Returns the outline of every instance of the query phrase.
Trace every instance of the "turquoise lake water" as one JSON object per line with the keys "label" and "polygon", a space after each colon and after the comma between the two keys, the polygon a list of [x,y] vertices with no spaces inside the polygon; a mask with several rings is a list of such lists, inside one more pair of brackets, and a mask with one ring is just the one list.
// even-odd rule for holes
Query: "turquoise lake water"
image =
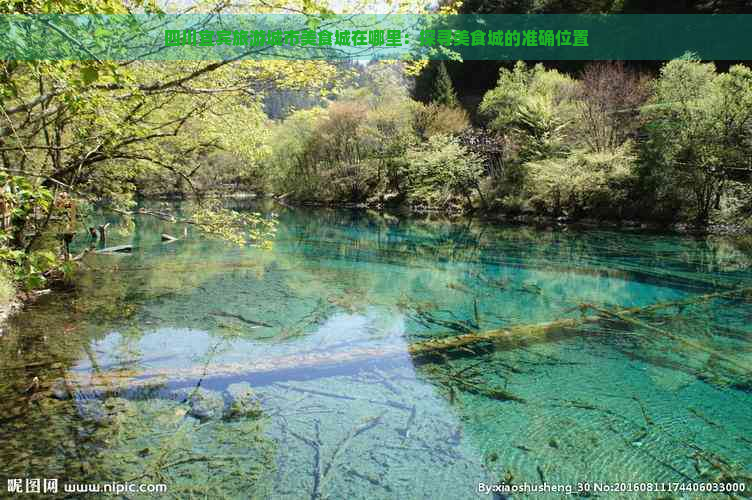
{"label": "turquoise lake water", "polygon": [[[94,216],[92,223],[111,222],[108,245],[133,244],[132,254],[87,255],[74,288],[43,296],[12,320],[0,338],[0,498],[7,478],[57,478],[62,482],[165,483],[171,498],[390,499],[505,498],[479,492],[479,484],[571,486],[546,498],[588,497],[577,484],[637,483],[743,485],[747,497],[752,489],[752,293],[738,290],[752,286],[752,257],[727,240],[600,230],[544,229],[341,210],[272,208],[262,212],[278,214],[279,224],[271,249],[243,247],[205,237],[196,230],[144,215],[125,220],[114,216]],[[590,492],[591,496],[610,498],[730,498],[720,492]],[[489,332],[452,349],[436,340]],[[182,239],[163,244],[162,232]]]}

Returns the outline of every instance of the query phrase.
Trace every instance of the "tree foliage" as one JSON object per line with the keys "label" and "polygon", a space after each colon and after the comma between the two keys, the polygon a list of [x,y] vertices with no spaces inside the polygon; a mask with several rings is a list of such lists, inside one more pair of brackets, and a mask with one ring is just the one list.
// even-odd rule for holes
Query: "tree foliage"
{"label": "tree foliage", "polygon": [[[518,62],[512,70],[502,69],[497,86],[485,94],[479,110],[489,119],[489,127],[505,138],[507,145],[506,175],[494,180],[508,184],[493,186],[504,199],[527,199],[540,209],[550,213],[589,214],[620,217],[624,215],[675,219],[685,213],[702,225],[709,221],[714,211],[726,206],[741,210],[749,204],[735,201],[744,190],[740,187],[752,179],[752,70],[742,65],[732,66],[726,73],[718,73],[712,63],[702,63],[691,55],[665,64],[654,82],[619,63],[595,63],[586,67],[578,81],[540,65],[531,68]],[[644,206],[630,206],[629,200],[639,200]]]}
{"label": "tree foliage", "polygon": [[413,112],[413,125],[416,132],[421,138],[426,139],[438,134],[449,135],[458,135],[470,127],[470,122],[468,114],[464,109],[457,107],[450,107],[431,103],[427,105],[419,102],[415,102]]}
{"label": "tree foliage", "polygon": [[430,98],[431,102],[438,105],[449,107],[456,107],[458,104],[457,96],[450,77],[447,71],[446,66],[443,61],[438,64],[434,78],[432,90]]}
{"label": "tree foliage", "polygon": [[[346,89],[323,109],[301,110],[274,125],[271,152],[264,163],[269,165],[269,189],[300,199],[324,202],[383,203],[389,200],[428,203],[438,200],[444,205],[448,199],[447,193],[426,197],[427,190],[439,187],[422,167],[413,165],[413,159],[422,158],[436,148],[437,155],[448,154],[451,147],[462,148],[452,137],[459,134],[470,125],[465,110],[434,104],[425,105],[409,99],[404,79],[391,67],[372,72],[357,88]],[[451,197],[462,191],[456,186],[449,189]],[[431,141],[436,135],[444,138]],[[464,168],[464,163],[458,167],[458,172]],[[479,161],[476,168],[483,169]]]}
{"label": "tree foliage", "polygon": [[551,158],[528,163],[527,187],[531,195],[531,203],[539,207],[546,212],[556,215],[566,214],[574,216],[596,212],[607,216],[610,209],[623,203],[627,198],[630,181],[634,174],[636,157],[631,143],[627,142],[612,150],[604,151],[577,150],[563,158]]}
{"label": "tree foliage", "polygon": [[[499,161],[489,168],[481,134],[466,133],[471,123],[454,90],[464,81],[449,72],[444,62],[422,65],[312,61],[0,61],[0,166],[6,207],[12,215],[4,221],[0,258],[19,279],[41,284],[44,278],[64,271],[62,236],[77,229],[64,222],[73,209],[93,199],[120,208],[132,206],[135,194],[181,193],[241,185],[309,201],[385,204],[389,200],[441,207],[486,205],[486,199],[525,200],[547,214],[623,214],[632,199],[646,202],[645,217],[663,211],[708,223],[717,209],[752,210],[748,197],[752,168],[752,70],[739,64],[722,73],[690,56],[665,64],[654,82],[616,62],[586,65],[577,80],[563,71],[521,62],[499,71],[496,86],[484,95],[479,110],[496,145],[503,145]],[[346,3],[284,1],[161,6],[151,1],[0,0],[2,13],[44,13],[215,12],[324,13],[365,11],[372,1]],[[196,211],[196,221],[205,231],[239,243],[263,239],[273,232],[261,219],[241,219],[212,205]],[[648,7],[630,2],[587,2],[571,6],[554,2],[482,2],[462,5],[465,12],[629,12]],[[409,77],[422,67],[432,74],[425,105],[408,96]],[[422,11],[432,4],[402,1],[388,4],[391,12]],[[729,12],[723,1],[686,7],[690,11]],[[301,109],[279,102],[282,96],[292,96]],[[252,225],[252,233],[234,231],[242,222]],[[461,6],[453,2],[439,8],[443,12],[455,11]],[[469,66],[453,63],[452,72]]]}
{"label": "tree foliage", "polygon": [[429,206],[447,207],[465,202],[472,206],[471,193],[479,188],[478,184],[482,174],[482,163],[480,157],[460,144],[457,138],[447,135],[434,135],[425,142],[408,149],[405,156],[405,165],[409,194],[415,203],[424,203]]}
{"label": "tree foliage", "polygon": [[[216,183],[247,177],[254,169],[267,145],[266,117],[261,106],[265,90],[272,88],[289,90],[332,89],[339,67],[326,61],[93,61],[0,61],[0,171],[17,176],[39,189],[47,189],[56,201],[63,193],[75,202],[97,199],[122,207],[130,205],[136,190],[148,191],[155,185],[183,191]],[[47,2],[0,2],[2,13],[127,14],[131,12],[162,12],[155,2],[142,1],[100,0],[89,2],[58,0]],[[5,262],[17,265],[17,253],[45,252],[57,257],[61,248],[57,239],[41,236],[54,228],[48,223],[59,217],[58,203],[35,204],[33,222],[13,229],[19,236],[4,240]],[[285,12],[301,10],[293,2],[276,5],[265,3],[242,7],[199,3],[188,7],[168,6],[173,13],[192,12],[248,11]],[[312,13],[329,10],[327,6],[307,3],[303,7]],[[14,38],[7,43],[23,43]],[[220,164],[230,158],[229,166]]]}
{"label": "tree foliage", "polygon": [[567,149],[573,116],[575,111],[573,99],[576,84],[573,79],[554,70],[547,70],[540,64],[530,67],[520,61],[510,70],[501,68],[497,86],[485,94],[479,110],[490,119],[490,128],[510,137],[520,151],[519,156],[524,159],[534,160],[562,153]]}
{"label": "tree foliage", "polygon": [[363,202],[369,197],[381,193],[400,182],[396,177],[395,163],[404,153],[407,146],[415,141],[409,103],[406,99],[397,97],[388,101],[353,98],[334,101],[326,109],[301,110],[274,126],[273,136],[280,142],[272,141],[274,146],[266,163],[270,165],[272,189],[292,194],[297,198],[330,201]]}
{"label": "tree foliage", "polygon": [[717,74],[713,63],[703,63],[690,57],[668,62],[662,69],[655,86],[655,94],[651,104],[643,110],[648,123],[646,128],[649,138],[647,146],[654,168],[650,175],[673,179],[673,192],[663,194],[691,200],[691,209],[697,222],[707,222],[713,210],[719,207],[724,190],[736,179],[747,180],[752,168],[752,71],[743,65],[733,66],[727,73]]}

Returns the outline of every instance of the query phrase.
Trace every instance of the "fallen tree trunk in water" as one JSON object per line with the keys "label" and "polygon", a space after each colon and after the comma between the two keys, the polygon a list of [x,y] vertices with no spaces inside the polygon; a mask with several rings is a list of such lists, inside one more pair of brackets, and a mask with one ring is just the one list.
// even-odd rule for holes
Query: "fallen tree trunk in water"
{"label": "fallen tree trunk in water", "polygon": [[[350,367],[362,367],[372,363],[394,360],[403,361],[445,354],[454,351],[468,351],[472,354],[478,354],[470,348],[480,344],[494,344],[497,349],[508,350],[533,343],[550,342],[575,334],[576,327],[608,320],[635,324],[628,317],[675,307],[682,307],[707,302],[714,299],[725,299],[752,294],[752,287],[703,295],[680,301],[655,304],[643,307],[635,307],[611,312],[586,304],[582,305],[581,310],[593,309],[600,310],[602,314],[563,319],[538,324],[522,325],[476,333],[470,333],[418,342],[409,345],[361,347],[331,352],[321,351],[278,357],[246,364],[219,364],[176,369],[168,368],[139,371],[131,370],[101,372],[67,378],[65,382],[69,390],[79,387],[84,390],[114,394],[124,390],[157,389],[168,383],[172,385],[187,381],[195,382],[199,380],[205,385],[215,381],[244,378],[256,378],[268,381],[285,380],[298,377],[315,378],[317,372],[339,372]],[[740,360],[714,349],[691,342],[691,346],[710,354],[734,369],[736,375],[748,376],[751,370]],[[686,340],[670,334],[668,338],[686,344]],[[655,328],[647,328],[660,336],[665,331]]]}
{"label": "fallen tree trunk in water", "polygon": [[96,254],[101,254],[126,253],[132,253],[133,249],[133,245],[129,245],[125,244],[127,245],[123,245],[108,247],[95,251]]}

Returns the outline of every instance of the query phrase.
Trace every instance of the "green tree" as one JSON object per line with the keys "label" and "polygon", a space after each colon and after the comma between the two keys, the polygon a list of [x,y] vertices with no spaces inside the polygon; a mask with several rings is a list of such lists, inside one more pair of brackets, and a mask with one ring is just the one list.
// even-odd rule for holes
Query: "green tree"
{"label": "green tree", "polygon": [[405,158],[406,177],[409,181],[409,195],[414,203],[424,203],[432,206],[447,207],[459,199],[468,206],[472,205],[471,195],[474,189],[482,198],[479,183],[483,173],[483,163],[481,158],[460,144],[456,137],[438,134],[431,137],[425,142],[408,149]]}
{"label": "green tree", "polygon": [[513,141],[519,151],[519,157],[521,161],[536,160],[566,152],[571,141],[570,127],[575,116],[574,99],[575,80],[554,70],[547,70],[540,64],[530,68],[520,60],[512,70],[501,68],[497,86],[486,93],[480,106],[479,111],[490,119],[489,127]]}
{"label": "green tree", "polygon": [[435,104],[451,107],[456,107],[458,104],[457,96],[446,67],[443,61],[441,61],[437,68],[433,83],[430,101]]}
{"label": "green tree", "polygon": [[697,223],[706,224],[714,210],[720,206],[721,199],[733,180],[752,171],[752,69],[736,64],[727,73],[717,74],[713,63],[703,63],[692,56],[668,62],[662,69],[657,83],[653,102],[643,110],[648,122],[646,129],[648,135],[647,152],[652,170],[647,174],[659,179],[654,185],[664,186],[662,195],[691,200],[691,211]]}

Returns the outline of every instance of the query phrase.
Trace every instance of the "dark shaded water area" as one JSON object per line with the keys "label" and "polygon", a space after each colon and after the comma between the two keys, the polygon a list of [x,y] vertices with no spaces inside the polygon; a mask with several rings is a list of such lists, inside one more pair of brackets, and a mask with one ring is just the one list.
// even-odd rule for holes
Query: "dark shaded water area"
{"label": "dark shaded water area", "polygon": [[[378,213],[260,206],[253,209],[279,215],[279,225],[270,249],[242,247],[203,236],[195,230],[148,216],[95,215],[91,223],[111,222],[108,245],[132,244],[131,254],[87,255],[74,289],[45,295],[9,322],[0,339],[0,497],[7,478],[57,478],[61,481],[165,483],[172,498],[491,498],[478,492],[478,483],[576,485],[581,482],[743,483],[752,490],[752,293],[739,290],[752,286],[752,259],[727,240],[605,231],[552,230],[382,215]],[[598,493],[609,498],[728,498],[720,493]],[[163,244],[162,232],[182,239]],[[456,344],[457,336],[481,335]]]}

